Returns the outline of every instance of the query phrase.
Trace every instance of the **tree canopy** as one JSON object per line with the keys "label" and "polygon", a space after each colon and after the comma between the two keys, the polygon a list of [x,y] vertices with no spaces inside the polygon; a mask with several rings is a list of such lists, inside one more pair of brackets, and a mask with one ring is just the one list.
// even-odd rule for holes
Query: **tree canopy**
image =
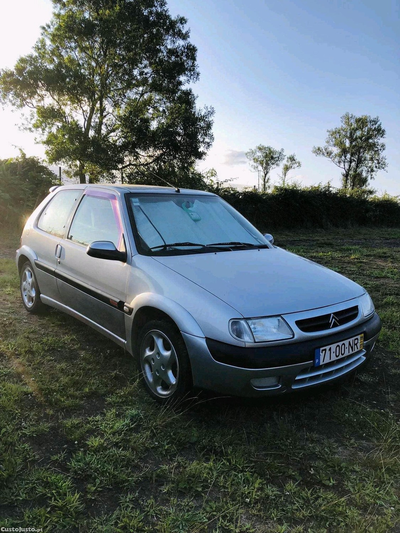
{"label": "tree canopy", "polygon": [[265,192],[269,186],[270,177],[269,175],[272,170],[281,164],[285,157],[283,149],[277,150],[270,146],[265,146],[260,144],[254,149],[249,150],[246,154],[246,156],[249,160],[251,169],[261,173],[262,183],[262,192]]}
{"label": "tree canopy", "polygon": [[297,159],[295,154],[291,154],[287,156],[282,168],[282,173],[280,177],[281,179],[281,185],[282,187],[286,187],[287,183],[287,176],[290,171],[301,167],[301,162]]}
{"label": "tree canopy", "polygon": [[329,159],[337,166],[342,169],[342,187],[349,190],[366,188],[370,180],[374,178],[377,171],[387,169],[387,162],[384,155],[385,145],[382,141],[386,134],[378,117],[373,118],[367,115],[358,116],[347,113],[341,117],[341,126],[330,130],[329,129],[325,147],[313,147],[313,153],[318,156],[323,156]]}
{"label": "tree canopy", "polygon": [[92,179],[105,172],[163,164],[190,167],[196,159],[202,159],[212,144],[212,108],[196,109],[196,98],[190,86],[199,76],[196,60],[197,49],[189,40],[185,17],[171,17],[165,0],[52,0],[54,8],[52,21],[42,28],[42,33],[31,54],[19,59],[14,68],[0,71],[0,99],[17,107],[31,109],[31,124],[47,148],[46,153],[49,162],[63,162],[75,171],[83,183],[88,175]]}

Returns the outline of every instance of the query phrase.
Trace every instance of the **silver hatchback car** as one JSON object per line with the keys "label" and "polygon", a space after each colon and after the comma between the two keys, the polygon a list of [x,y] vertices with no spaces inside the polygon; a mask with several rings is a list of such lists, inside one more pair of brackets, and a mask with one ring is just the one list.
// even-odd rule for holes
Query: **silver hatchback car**
{"label": "silver hatchback car", "polygon": [[381,328],[381,323],[370,297],[362,287],[339,274],[275,246],[225,201],[211,193],[162,187],[106,185],[57,186],[34,212],[24,228],[16,260],[20,275],[22,300],[28,312],[37,312],[45,305],[52,306],[77,318],[113,340],[137,358],[144,384],[151,396],[161,402],[177,401],[185,396],[193,386],[227,394],[254,397],[304,389],[335,380],[357,369],[371,353]]}

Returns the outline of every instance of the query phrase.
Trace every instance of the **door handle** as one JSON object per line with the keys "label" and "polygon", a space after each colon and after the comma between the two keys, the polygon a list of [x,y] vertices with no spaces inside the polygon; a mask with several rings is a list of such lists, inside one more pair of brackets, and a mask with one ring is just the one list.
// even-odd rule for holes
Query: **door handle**
{"label": "door handle", "polygon": [[62,250],[62,246],[59,244],[57,244],[55,250],[55,256],[57,260],[58,263],[60,263],[60,261]]}

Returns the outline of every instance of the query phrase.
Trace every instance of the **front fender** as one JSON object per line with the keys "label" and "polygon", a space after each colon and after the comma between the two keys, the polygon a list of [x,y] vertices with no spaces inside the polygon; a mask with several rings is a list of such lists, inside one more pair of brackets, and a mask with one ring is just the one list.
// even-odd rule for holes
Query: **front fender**
{"label": "front fender", "polygon": [[133,310],[131,317],[133,323],[136,314],[142,307],[151,307],[159,310],[165,313],[174,321],[181,332],[198,337],[203,337],[205,336],[202,330],[194,318],[186,309],[176,302],[159,294],[147,292],[139,295],[132,300],[130,306]]}

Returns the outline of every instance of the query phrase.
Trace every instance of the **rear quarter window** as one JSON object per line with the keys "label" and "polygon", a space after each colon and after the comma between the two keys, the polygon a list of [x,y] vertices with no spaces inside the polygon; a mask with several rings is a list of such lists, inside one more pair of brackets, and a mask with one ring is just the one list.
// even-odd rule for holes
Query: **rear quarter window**
{"label": "rear quarter window", "polygon": [[71,212],[82,192],[78,190],[65,190],[57,193],[48,204],[40,216],[37,224],[38,228],[46,232],[59,237],[63,237],[65,233],[65,230],[68,219]]}

